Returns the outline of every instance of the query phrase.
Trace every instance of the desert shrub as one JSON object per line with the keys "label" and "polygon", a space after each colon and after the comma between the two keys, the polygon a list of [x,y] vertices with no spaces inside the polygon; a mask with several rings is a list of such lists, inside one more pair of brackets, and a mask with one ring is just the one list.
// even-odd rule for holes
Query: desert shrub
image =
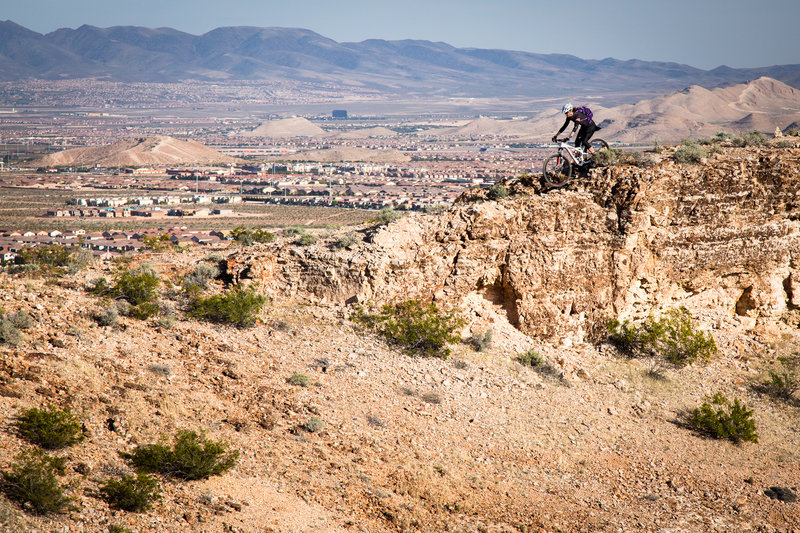
{"label": "desert shrub", "polygon": [[769,141],[769,139],[765,133],[755,130],[754,130],[734,138],[733,141],[734,146],[743,147],[755,147],[767,145]]}
{"label": "desert shrub", "polygon": [[794,128],[788,129],[785,133],[786,136],[795,137],[800,137],[800,129]]}
{"label": "desert shrub", "polygon": [[207,439],[202,435],[192,431],[183,430],[177,433],[172,447],[162,443],[138,446],[132,453],[123,452],[119,454],[133,466],[142,471],[159,473],[186,480],[194,480],[205,479],[213,475],[220,475],[234,467],[238,463],[239,450],[228,451],[228,444],[222,441],[217,442]]}
{"label": "desert shrub", "polygon": [[104,327],[116,327],[119,323],[119,318],[120,314],[117,305],[112,304],[104,308],[98,312],[93,317],[97,324]]}
{"label": "desert shrub", "polygon": [[533,349],[531,349],[526,352],[517,355],[517,361],[526,366],[530,367],[538,373],[546,377],[555,378],[561,378],[561,372],[543,357],[540,353]]}
{"label": "desert shrub", "polygon": [[737,443],[741,441],[759,442],[754,420],[752,418],[752,412],[736,398],[731,402],[723,394],[718,392],[713,397],[708,397],[700,407],[693,409],[687,418],[687,425],[697,431],[708,436],[719,439],[727,439]]}
{"label": "desert shrub", "polygon": [[404,348],[408,353],[445,358],[451,353],[446,344],[461,341],[460,336],[456,330],[463,325],[463,321],[457,318],[453,312],[441,312],[433,301],[427,304],[416,300],[407,300],[393,306],[386,303],[376,315],[369,315],[360,311],[353,317],[356,321],[373,328],[390,341]]}
{"label": "desert shrub", "polygon": [[143,302],[139,304],[131,307],[129,312],[129,316],[141,320],[145,320],[150,317],[155,315],[159,312],[160,308],[159,304],[156,302]]}
{"label": "desert shrub", "polygon": [[716,135],[709,140],[714,143],[720,143],[732,141],[736,137],[732,134],[724,131],[720,131],[715,134]]}
{"label": "desert shrub", "polygon": [[18,311],[13,313],[9,313],[5,318],[7,320],[16,328],[22,330],[28,329],[34,325],[34,320],[27,312],[23,311]]}
{"label": "desert shrub", "polygon": [[115,525],[110,525],[107,533],[131,533],[131,530],[123,526]]}
{"label": "desert shrub", "polygon": [[183,278],[182,285],[184,289],[188,291],[203,290],[207,287],[209,281],[217,278],[220,274],[219,267],[202,263],[195,266],[194,270]]}
{"label": "desert shrub", "polygon": [[488,199],[496,201],[508,197],[510,193],[508,189],[504,184],[500,183],[496,183],[488,190]]}
{"label": "desert shrub", "polygon": [[796,353],[791,356],[778,357],[780,368],[776,370],[769,370],[769,380],[761,387],[764,391],[773,396],[785,400],[790,400],[795,393],[800,389],[800,354]]}
{"label": "desert shrub", "polygon": [[207,298],[198,297],[193,300],[190,305],[189,315],[193,317],[219,323],[233,325],[239,328],[245,328],[253,326],[256,322],[257,316],[266,300],[264,296],[258,294],[252,289],[236,285],[230,290],[223,294],[214,295]]}
{"label": "desert shrub", "polygon": [[161,493],[158,480],[152,476],[141,472],[136,475],[125,475],[118,479],[109,479],[99,488],[104,500],[113,508],[133,512],[141,512],[150,509],[155,501],[160,499]]}
{"label": "desert shrub", "polygon": [[338,237],[329,244],[330,248],[335,249],[349,249],[355,245],[359,240],[355,233],[351,232],[344,235]]}
{"label": "desert shrub", "polygon": [[384,207],[378,211],[378,213],[375,219],[375,223],[380,226],[387,225],[399,219],[404,215],[396,211],[391,207]]}
{"label": "desert shrub", "polygon": [[641,151],[627,151],[629,152],[624,152],[620,158],[620,162],[643,168],[648,168],[653,166],[657,163],[652,156]]}
{"label": "desert shrub", "polygon": [[488,328],[483,334],[479,333],[475,334],[470,338],[470,342],[475,350],[479,352],[483,352],[489,349],[492,343],[493,336],[493,332],[492,328]]}
{"label": "desert shrub", "polygon": [[277,237],[275,234],[263,229],[250,228],[246,228],[242,226],[238,226],[231,230],[231,236],[233,240],[247,246],[257,243],[268,243],[274,241]]}
{"label": "desert shrub", "polygon": [[107,296],[111,294],[113,288],[105,277],[99,277],[88,282],[86,286],[87,290],[92,294],[96,296]]}
{"label": "desert shrub", "polygon": [[48,450],[56,450],[71,446],[80,442],[84,439],[81,423],[69,410],[63,410],[51,405],[45,409],[33,408],[22,411],[17,417],[14,425],[17,435],[31,443]]}
{"label": "desert shrub", "polygon": [[638,325],[632,325],[627,320],[621,323],[615,318],[608,323],[609,339],[622,350],[634,356],[658,356],[674,366],[681,367],[692,364],[698,360],[707,361],[718,351],[713,337],[696,328],[687,310],[681,308],[669,311],[663,316],[656,318],[650,316]]}
{"label": "desert shrub", "polygon": [[680,163],[688,163],[692,164],[696,163],[700,163],[702,159],[706,158],[708,154],[706,149],[701,146],[698,142],[690,139],[684,139],[674,153],[672,157],[675,162]]}
{"label": "desert shrub", "polygon": [[46,246],[38,246],[21,250],[18,255],[18,260],[25,264],[33,264],[41,266],[54,267],[60,267],[69,266],[72,251],[63,245],[48,245]]}
{"label": "desert shrub", "polygon": [[171,305],[162,303],[159,307],[159,310],[155,320],[155,325],[162,328],[169,329],[173,327],[177,320],[177,316],[175,310]]}
{"label": "desert shrub", "polygon": [[315,234],[304,231],[296,237],[295,243],[302,246],[309,246],[317,242],[317,238]]}
{"label": "desert shrub", "polygon": [[158,274],[152,267],[147,266],[143,266],[135,270],[123,270],[118,276],[114,286],[111,290],[112,296],[124,299],[134,306],[138,306],[142,304],[151,303],[157,298],[156,290],[160,282]]}
{"label": "desert shrub", "polygon": [[311,379],[308,375],[301,373],[295,373],[287,379],[288,383],[296,386],[307,387],[311,384]]}
{"label": "desert shrub", "polygon": [[146,235],[141,238],[145,248],[150,250],[159,252],[171,250],[175,247],[171,237],[168,233],[165,232],[157,235]]}
{"label": "desert shrub", "polygon": [[795,141],[788,139],[784,139],[776,141],[773,142],[773,146],[777,148],[793,148],[797,146],[797,141]]}
{"label": "desert shrub", "polygon": [[302,426],[302,428],[310,433],[318,432],[323,430],[325,426],[324,421],[317,417],[310,417]]}
{"label": "desert shrub", "polygon": [[25,509],[34,514],[40,515],[63,512],[73,508],[70,503],[72,499],[64,494],[64,489],[58,480],[57,476],[65,474],[65,462],[63,458],[50,457],[39,450],[34,450],[22,454],[16,463],[12,464],[9,470],[0,471],[0,489],[9,499],[18,503]]}
{"label": "desert shrub", "polygon": [[14,326],[12,322],[5,317],[1,317],[0,320],[0,343],[12,346],[16,346],[21,342],[23,337],[21,332]]}
{"label": "desert shrub", "polygon": [[592,162],[597,166],[608,166],[618,162],[622,154],[622,150],[614,148],[598,150],[592,157]]}

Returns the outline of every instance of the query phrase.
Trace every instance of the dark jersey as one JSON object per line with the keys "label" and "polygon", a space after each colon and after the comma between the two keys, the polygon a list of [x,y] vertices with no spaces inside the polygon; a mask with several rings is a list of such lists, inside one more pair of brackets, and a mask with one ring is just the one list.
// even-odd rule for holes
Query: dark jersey
{"label": "dark jersey", "polygon": [[580,108],[576,108],[573,113],[572,117],[567,116],[565,122],[559,130],[556,135],[556,136],[562,133],[567,127],[570,121],[574,122],[573,132],[580,126],[586,126],[594,124],[592,118],[585,114]]}

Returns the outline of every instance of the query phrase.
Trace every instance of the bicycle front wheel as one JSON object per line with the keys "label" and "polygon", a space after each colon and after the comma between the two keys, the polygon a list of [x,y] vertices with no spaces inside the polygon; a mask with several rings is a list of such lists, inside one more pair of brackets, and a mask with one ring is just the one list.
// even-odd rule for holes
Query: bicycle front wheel
{"label": "bicycle front wheel", "polygon": [[551,187],[557,188],[562,187],[569,181],[572,175],[573,168],[572,163],[560,154],[555,154],[546,159],[543,166],[543,176],[546,183]]}

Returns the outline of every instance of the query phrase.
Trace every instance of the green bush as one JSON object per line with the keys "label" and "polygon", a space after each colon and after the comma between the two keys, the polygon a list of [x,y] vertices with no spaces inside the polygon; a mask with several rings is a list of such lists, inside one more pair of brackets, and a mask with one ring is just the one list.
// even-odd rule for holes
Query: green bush
{"label": "green bush", "polygon": [[120,479],[110,479],[100,487],[100,492],[107,503],[113,508],[133,512],[141,512],[150,509],[154,501],[159,500],[161,493],[157,478],[141,472],[136,475],[125,475]]}
{"label": "green bush", "polygon": [[402,347],[409,353],[446,358],[451,351],[446,344],[459,342],[461,339],[456,330],[463,325],[463,320],[457,319],[453,312],[441,312],[433,301],[426,304],[416,300],[407,300],[393,306],[385,304],[378,314],[370,315],[360,312],[353,317],[356,321],[373,328],[390,341]]}
{"label": "green bush", "polygon": [[475,350],[479,352],[483,352],[487,350],[491,347],[493,336],[493,329],[489,327],[483,334],[479,333],[475,334],[471,337],[470,342]]}
{"label": "green bush", "polygon": [[702,159],[706,158],[708,154],[705,148],[704,148],[695,141],[687,139],[686,138],[678,148],[677,148],[672,157],[675,162],[680,163],[687,163],[691,164],[700,163]]}
{"label": "green bush", "polygon": [[509,196],[510,192],[504,184],[500,183],[496,183],[488,190],[488,199],[495,201],[505,198]]}
{"label": "green bush", "polygon": [[226,293],[203,298],[199,297],[193,300],[190,305],[189,315],[193,317],[219,323],[234,325],[239,328],[246,328],[254,325],[258,314],[267,299],[262,295],[256,294],[254,290],[237,285]]}
{"label": "green bush", "polygon": [[203,263],[196,265],[193,271],[185,276],[182,282],[182,285],[184,289],[190,292],[204,290],[207,286],[209,281],[215,279],[220,275],[219,268],[213,265],[208,265]]}
{"label": "green bush", "polygon": [[375,219],[375,223],[380,226],[387,225],[399,219],[404,215],[396,211],[391,207],[384,207],[378,211],[378,213]]}
{"label": "green bush", "polygon": [[797,391],[800,390],[800,354],[796,353],[789,357],[778,357],[781,368],[777,370],[771,370],[769,373],[769,380],[763,385],[763,389],[771,395],[784,400],[790,400]]}
{"label": "green bush", "polygon": [[340,236],[330,243],[330,248],[335,249],[349,249],[355,245],[359,240],[355,233],[351,232],[344,235]]}
{"label": "green bush", "polygon": [[194,480],[205,479],[213,475],[220,475],[234,467],[238,463],[239,454],[238,450],[229,451],[227,444],[221,441],[214,442],[195,432],[186,430],[178,432],[172,447],[162,443],[139,446],[131,453],[121,452],[121,456],[136,468],[143,471],[159,473],[186,480]]}
{"label": "green bush", "polygon": [[707,397],[705,402],[699,407],[694,409],[688,416],[687,423],[693,429],[701,433],[717,439],[727,439],[736,443],[743,441],[758,442],[755,423],[752,417],[752,412],[735,397],[732,403],[723,394],[718,392],[712,397]]}
{"label": "green bush", "polygon": [[111,292],[112,296],[124,299],[134,306],[150,303],[157,299],[157,295],[156,290],[160,281],[157,272],[147,265],[133,271],[125,270],[118,275],[116,282]]}
{"label": "green bush", "polygon": [[323,430],[325,426],[324,421],[317,417],[312,417],[306,421],[301,427],[310,433],[318,432]]}
{"label": "green bush", "polygon": [[54,406],[50,406],[46,409],[31,408],[23,411],[17,417],[14,425],[18,436],[31,443],[48,450],[56,450],[71,446],[80,442],[84,439],[81,423],[69,410],[62,410]]}
{"label": "green bush", "polygon": [[561,372],[543,357],[540,353],[533,349],[531,349],[526,352],[517,355],[517,361],[526,366],[533,368],[538,373],[546,377],[553,378],[561,378]]}
{"label": "green bush", "polygon": [[718,351],[713,336],[696,329],[687,310],[682,308],[669,311],[663,316],[656,318],[650,316],[637,326],[626,321],[622,323],[615,319],[611,320],[608,324],[609,339],[622,350],[634,356],[661,356],[669,363],[678,367],[687,366],[699,360],[707,361]]}
{"label": "green bush", "polygon": [[316,243],[317,239],[316,235],[304,231],[299,235],[295,241],[296,244],[303,246],[309,246]]}
{"label": "green bush", "polygon": [[307,387],[311,384],[312,380],[308,375],[301,373],[295,373],[287,379],[288,383],[296,386]]}
{"label": "green bush", "polygon": [[0,343],[16,346],[21,342],[23,337],[21,332],[14,326],[12,322],[5,317],[1,317],[0,320]]}
{"label": "green bush", "polygon": [[268,243],[274,241],[277,237],[275,234],[263,229],[250,228],[246,228],[242,226],[238,226],[231,230],[231,235],[234,240],[246,246],[249,246],[256,243]]}
{"label": "green bush", "polygon": [[622,150],[614,148],[598,150],[592,157],[593,164],[597,166],[609,166],[617,163],[622,155]]}
{"label": "green bush", "polygon": [[7,314],[6,319],[16,328],[22,330],[28,329],[33,326],[35,322],[31,316],[24,311],[18,311],[18,312]]}
{"label": "green bush", "polygon": [[173,242],[171,236],[165,232],[157,235],[146,235],[141,238],[145,248],[154,251],[161,252],[175,249],[175,244]]}
{"label": "green bush", "polygon": [[755,147],[767,145],[770,139],[764,133],[754,130],[734,138],[733,141],[734,146],[741,147]]}
{"label": "green bush", "polygon": [[72,253],[71,250],[62,245],[49,245],[45,246],[38,246],[21,250],[18,256],[22,264],[32,264],[49,267],[58,267],[69,266]]}
{"label": "green bush", "polygon": [[0,489],[9,499],[18,503],[26,510],[38,515],[63,512],[74,508],[71,504],[72,499],[64,494],[64,489],[58,480],[57,476],[65,474],[65,462],[63,458],[49,457],[40,450],[34,450],[22,454],[16,463],[12,464],[9,471],[0,471]]}

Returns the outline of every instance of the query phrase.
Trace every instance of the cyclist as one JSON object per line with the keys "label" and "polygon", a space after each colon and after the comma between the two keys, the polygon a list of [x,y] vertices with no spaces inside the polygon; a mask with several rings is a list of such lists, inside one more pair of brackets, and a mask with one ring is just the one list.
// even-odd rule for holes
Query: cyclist
{"label": "cyclist", "polygon": [[588,107],[580,106],[574,109],[572,103],[566,103],[562,109],[562,113],[566,115],[566,119],[563,125],[553,137],[552,141],[557,143],[557,138],[567,127],[571,120],[575,123],[573,129],[568,136],[571,137],[580,126],[580,128],[574,142],[575,147],[579,147],[593,155],[594,151],[589,142],[595,131],[601,128],[595,124],[591,110]]}

